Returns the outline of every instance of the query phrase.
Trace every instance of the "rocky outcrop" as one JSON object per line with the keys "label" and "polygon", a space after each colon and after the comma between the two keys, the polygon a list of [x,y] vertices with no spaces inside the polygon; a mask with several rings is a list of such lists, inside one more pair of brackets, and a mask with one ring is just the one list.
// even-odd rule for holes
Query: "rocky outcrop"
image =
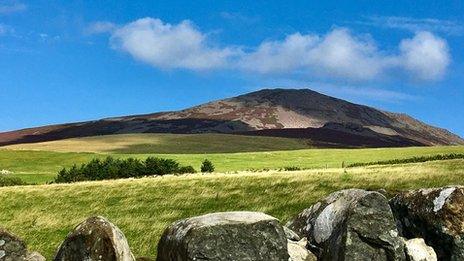
{"label": "rocky outcrop", "polygon": [[43,256],[36,252],[28,252],[25,242],[18,237],[5,230],[0,228],[0,260],[3,261],[44,261],[45,259]]}
{"label": "rocky outcrop", "polygon": [[186,219],[175,222],[165,230],[158,245],[157,261],[211,260],[264,260],[289,261],[289,256],[287,249],[287,241],[284,230],[277,219],[263,213],[255,212],[226,212],[205,215]]}
{"label": "rocky outcrop", "polygon": [[431,189],[423,189],[401,193],[391,199],[390,204],[397,220],[400,232],[405,238],[424,238],[426,243],[434,248],[439,260],[464,260],[464,187],[460,186]]}
{"label": "rocky outcrop", "polygon": [[415,238],[405,241],[405,248],[406,256],[408,261],[437,261],[437,257],[435,252],[433,248],[429,246],[427,246],[423,238]]}
{"label": "rocky outcrop", "polygon": [[385,196],[377,192],[372,192],[356,189],[350,189],[333,193],[302,212],[287,224],[288,228],[296,232],[299,236],[308,238],[308,248],[318,255],[319,260],[405,260],[403,240],[399,237],[394,218]]}
{"label": "rocky outcrop", "polygon": [[61,245],[54,259],[56,261],[80,261],[84,260],[103,261],[134,261],[135,259],[130,251],[128,243],[123,233],[113,224],[103,217],[97,216],[95,217],[91,217],[81,223],[69,234]]}

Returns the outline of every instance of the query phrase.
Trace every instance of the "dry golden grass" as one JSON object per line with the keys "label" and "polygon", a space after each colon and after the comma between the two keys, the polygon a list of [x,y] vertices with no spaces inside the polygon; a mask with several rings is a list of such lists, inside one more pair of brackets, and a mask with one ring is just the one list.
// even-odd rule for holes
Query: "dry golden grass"
{"label": "dry golden grass", "polygon": [[464,184],[464,160],[452,160],[403,165],[381,166],[347,169],[319,169],[290,172],[279,172],[273,171],[256,173],[242,172],[235,174],[221,174],[217,173],[206,175],[197,174],[182,176],[173,176],[67,184],[45,185],[0,188],[0,224],[25,239],[31,248],[51,257],[59,244],[73,227],[88,216],[95,215],[102,215],[107,217],[124,231],[136,256],[147,255],[156,255],[156,246],[162,232],[167,225],[178,219],[218,211],[245,210],[262,211],[279,218],[283,222],[324,196],[336,190],[355,187],[373,190],[383,188],[390,192],[413,188],[442,186],[452,184]]}

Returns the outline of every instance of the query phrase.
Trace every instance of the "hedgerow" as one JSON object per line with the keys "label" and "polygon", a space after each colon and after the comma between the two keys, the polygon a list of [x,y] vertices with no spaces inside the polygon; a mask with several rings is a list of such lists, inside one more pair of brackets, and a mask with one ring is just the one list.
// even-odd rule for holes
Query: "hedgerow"
{"label": "hedgerow", "polygon": [[189,166],[181,166],[176,160],[153,157],[149,157],[144,161],[132,158],[122,159],[115,159],[110,156],[103,160],[94,159],[87,163],[85,163],[80,166],[74,165],[70,169],[64,168],[58,172],[58,174],[54,181],[56,183],[68,183],[80,181],[100,180],[126,178],[147,176],[173,174],[194,173],[195,171],[193,167]]}
{"label": "hedgerow", "polygon": [[374,165],[389,165],[396,164],[417,163],[431,161],[442,160],[463,159],[464,159],[464,154],[458,154],[453,153],[449,154],[441,154],[429,156],[424,156],[416,157],[401,159],[396,159],[380,161],[370,162],[358,163],[354,163],[347,166],[348,167],[358,167]]}

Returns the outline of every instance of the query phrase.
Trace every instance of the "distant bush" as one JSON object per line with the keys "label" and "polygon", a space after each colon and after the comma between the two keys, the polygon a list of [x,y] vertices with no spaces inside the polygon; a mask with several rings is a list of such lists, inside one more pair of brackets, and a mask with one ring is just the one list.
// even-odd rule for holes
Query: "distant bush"
{"label": "distant bush", "polygon": [[283,168],[283,170],[288,171],[296,171],[301,170],[301,168],[296,166],[287,166]]}
{"label": "distant bush", "polygon": [[179,168],[179,174],[194,173],[196,172],[194,168],[191,166],[183,166]]}
{"label": "distant bush", "polygon": [[0,187],[8,186],[25,185],[27,184],[19,178],[15,177],[9,177],[5,175],[1,174],[0,175]]}
{"label": "distant bush", "polygon": [[215,168],[212,162],[207,159],[205,159],[202,163],[201,168],[201,172],[204,173],[210,172],[214,172]]}
{"label": "distant bush", "polygon": [[457,154],[454,153],[450,154],[441,154],[429,156],[414,157],[410,158],[401,159],[397,159],[381,161],[372,162],[358,163],[354,163],[347,166],[349,167],[357,167],[375,165],[389,165],[396,164],[417,163],[431,161],[442,160],[463,159],[464,159],[464,154]]}
{"label": "distant bush", "polygon": [[166,159],[153,157],[148,157],[145,161],[146,170],[147,174],[152,175],[162,175],[175,173],[179,173],[180,166],[178,162],[174,160],[170,159]]}
{"label": "distant bush", "polygon": [[99,180],[124,178],[148,176],[151,175],[179,174],[186,173],[193,173],[196,171],[190,166],[181,166],[177,161],[170,159],[166,159],[154,157],[149,157],[144,161],[132,158],[122,159],[115,159],[111,157],[108,157],[104,160],[94,159],[87,163],[83,164],[79,167],[75,165],[68,169],[64,168],[60,171],[54,181],[56,183],[67,183],[80,181]]}

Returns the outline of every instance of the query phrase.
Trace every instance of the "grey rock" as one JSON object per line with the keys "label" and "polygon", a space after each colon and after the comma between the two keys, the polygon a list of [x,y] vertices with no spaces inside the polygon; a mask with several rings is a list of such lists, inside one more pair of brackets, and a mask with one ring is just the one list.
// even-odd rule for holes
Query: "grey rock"
{"label": "grey rock", "polygon": [[135,260],[131,252],[127,241],[123,233],[113,224],[103,217],[97,216],[95,217],[91,217],[81,223],[69,234],[61,245],[54,259],[56,261],[75,261],[88,260],[97,261],[101,260],[108,261],[131,261]]}
{"label": "grey rock", "polygon": [[442,188],[424,189],[410,191],[399,194],[390,200],[390,204],[398,223],[398,227],[401,235],[407,238],[424,238],[425,242],[434,249],[439,260],[464,260],[464,187],[460,186],[451,186]]}
{"label": "grey rock", "polygon": [[290,257],[289,261],[316,261],[317,259],[315,255],[305,248],[307,244],[307,240],[308,239],[304,238],[298,241],[288,240],[287,239],[287,244],[288,252]]}
{"label": "grey rock", "polygon": [[186,219],[175,222],[166,229],[159,242],[157,260],[164,261],[205,260],[263,260],[271,261],[275,260],[288,261],[289,257],[287,249],[287,241],[283,228],[275,218],[263,213],[255,212],[224,212],[210,214]]}
{"label": "grey rock", "polygon": [[283,227],[285,234],[287,239],[294,241],[300,241],[301,239],[299,235],[290,229],[286,227]]}
{"label": "grey rock", "polygon": [[437,256],[433,248],[429,246],[427,246],[423,238],[415,238],[413,239],[407,240],[405,243],[405,250],[407,258],[408,261],[437,261]]}
{"label": "grey rock", "polygon": [[287,227],[294,231],[301,237],[307,237],[309,241],[307,247],[318,256],[319,260],[405,260],[403,240],[399,237],[394,218],[386,197],[379,193],[356,189],[349,189],[336,192],[306,209],[288,223]]}
{"label": "grey rock", "polygon": [[37,252],[33,252],[29,253],[26,245],[24,241],[18,237],[3,229],[0,229],[0,260],[3,261],[45,261],[45,258]]}
{"label": "grey rock", "polygon": [[0,260],[5,261],[10,261],[23,260],[27,253],[27,247],[23,240],[7,231],[3,229],[0,229]]}

